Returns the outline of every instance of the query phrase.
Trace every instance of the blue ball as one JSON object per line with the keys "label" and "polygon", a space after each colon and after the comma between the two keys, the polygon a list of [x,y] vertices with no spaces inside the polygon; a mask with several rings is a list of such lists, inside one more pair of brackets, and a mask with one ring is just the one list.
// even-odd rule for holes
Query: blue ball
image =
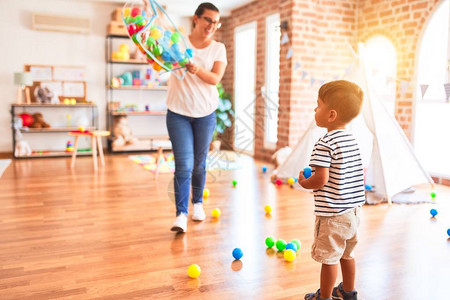
{"label": "blue ball", "polygon": [[234,259],[239,260],[242,258],[243,254],[242,250],[239,248],[235,248],[232,253],[232,254],[234,258]]}
{"label": "blue ball", "polygon": [[291,249],[295,252],[297,252],[297,245],[291,242],[287,244],[285,248],[285,250]]}
{"label": "blue ball", "polygon": [[267,169],[266,165],[265,167],[264,165],[262,168],[263,173],[266,173]]}
{"label": "blue ball", "polygon": [[303,174],[306,179],[310,177],[311,175],[311,169],[310,167],[306,167],[304,168],[304,172]]}
{"label": "blue ball", "polygon": [[450,227],[447,231],[448,236],[450,237]]}
{"label": "blue ball", "polygon": [[435,217],[438,213],[436,209],[432,209],[431,208],[430,213],[432,216],[433,217]]}
{"label": "blue ball", "polygon": [[372,190],[372,186],[370,185],[365,185],[365,190],[370,191]]}
{"label": "blue ball", "polygon": [[186,50],[186,54],[188,58],[192,58],[194,57],[194,53],[193,49],[187,48]]}

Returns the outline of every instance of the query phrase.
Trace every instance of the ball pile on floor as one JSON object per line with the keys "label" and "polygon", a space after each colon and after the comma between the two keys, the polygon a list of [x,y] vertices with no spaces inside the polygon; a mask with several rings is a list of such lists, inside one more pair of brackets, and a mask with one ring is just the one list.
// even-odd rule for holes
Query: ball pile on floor
{"label": "ball pile on floor", "polygon": [[265,243],[267,247],[267,248],[271,248],[275,245],[279,252],[283,252],[284,259],[289,262],[292,262],[296,257],[296,253],[300,250],[301,246],[301,242],[297,239],[292,240],[290,243],[286,243],[286,241],[282,239],[277,240],[276,244],[275,241],[273,237],[268,237],[265,239]]}

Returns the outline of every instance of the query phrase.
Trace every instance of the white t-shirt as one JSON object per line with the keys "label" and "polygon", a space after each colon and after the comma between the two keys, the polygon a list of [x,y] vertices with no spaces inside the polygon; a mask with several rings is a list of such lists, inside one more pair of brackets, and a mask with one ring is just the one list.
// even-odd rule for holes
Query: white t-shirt
{"label": "white t-shirt", "polygon": [[[216,110],[218,105],[218,92],[216,86],[206,83],[197,76],[187,72],[183,80],[179,80],[173,75],[171,75],[168,84],[167,106],[170,111],[186,116],[195,118],[207,116]],[[224,44],[213,40],[210,45],[202,49],[197,49],[190,43],[189,38],[186,38],[187,47],[194,49],[194,56],[191,60],[193,63],[207,70],[211,71],[215,62],[220,61],[227,64],[226,49]]]}

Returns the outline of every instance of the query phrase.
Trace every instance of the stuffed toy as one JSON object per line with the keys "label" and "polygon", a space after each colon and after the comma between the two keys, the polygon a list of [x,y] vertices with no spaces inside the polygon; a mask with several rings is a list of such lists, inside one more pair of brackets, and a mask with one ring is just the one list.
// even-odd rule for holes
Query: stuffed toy
{"label": "stuffed toy", "polygon": [[53,93],[50,89],[46,87],[42,88],[43,87],[39,87],[35,89],[35,93],[36,102],[38,103],[49,104],[53,103],[52,99],[54,98],[54,94]]}
{"label": "stuffed toy", "polygon": [[51,127],[50,124],[46,123],[44,119],[42,114],[40,113],[35,113],[31,116],[33,116],[34,121],[31,125],[30,128],[49,128]]}
{"label": "stuffed toy", "polygon": [[138,139],[133,136],[130,128],[128,124],[128,120],[126,116],[117,116],[114,120],[114,124],[113,133],[115,140],[111,143],[115,147],[120,147],[129,144],[133,144],[138,142]]}
{"label": "stuffed toy", "polygon": [[16,135],[16,141],[17,141],[15,146],[14,153],[15,157],[26,156],[28,156],[32,154],[32,150],[27,141],[23,140],[22,135],[20,130],[23,128],[23,122],[21,117],[16,117],[15,116],[13,125],[15,129]]}

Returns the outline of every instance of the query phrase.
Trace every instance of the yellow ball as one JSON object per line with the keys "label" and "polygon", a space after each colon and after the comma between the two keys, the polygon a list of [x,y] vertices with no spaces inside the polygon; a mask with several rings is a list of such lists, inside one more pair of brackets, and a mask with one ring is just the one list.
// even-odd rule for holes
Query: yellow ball
{"label": "yellow ball", "polygon": [[63,101],[64,104],[70,104],[70,99],[69,98],[65,98]]}
{"label": "yellow ball", "polygon": [[160,30],[156,28],[154,29],[152,29],[150,33],[150,36],[154,38],[156,40],[157,40],[162,37],[162,34]]}
{"label": "yellow ball", "polygon": [[292,177],[288,179],[288,183],[289,185],[293,185],[295,181]]}
{"label": "yellow ball", "polygon": [[197,278],[201,273],[201,269],[199,265],[195,264],[189,265],[187,273],[189,277],[193,278]]}
{"label": "yellow ball", "polygon": [[212,211],[212,216],[216,218],[219,218],[221,214],[221,212],[219,208],[214,208]]}
{"label": "yellow ball", "polygon": [[125,18],[129,16],[130,16],[131,12],[131,8],[124,8],[123,11],[123,17]]}
{"label": "yellow ball", "polygon": [[271,213],[272,209],[270,205],[265,205],[264,209],[266,213]]}
{"label": "yellow ball", "polygon": [[291,262],[296,259],[296,254],[294,250],[290,249],[284,251],[284,257],[286,261]]}
{"label": "yellow ball", "polygon": [[75,98],[71,98],[70,101],[71,105],[75,105],[77,102]]}
{"label": "yellow ball", "polygon": [[80,128],[78,128],[80,132],[84,132],[85,131],[85,127],[81,126],[78,127]]}
{"label": "yellow ball", "polygon": [[208,198],[210,194],[210,193],[209,189],[205,188],[203,191],[203,198]]}

